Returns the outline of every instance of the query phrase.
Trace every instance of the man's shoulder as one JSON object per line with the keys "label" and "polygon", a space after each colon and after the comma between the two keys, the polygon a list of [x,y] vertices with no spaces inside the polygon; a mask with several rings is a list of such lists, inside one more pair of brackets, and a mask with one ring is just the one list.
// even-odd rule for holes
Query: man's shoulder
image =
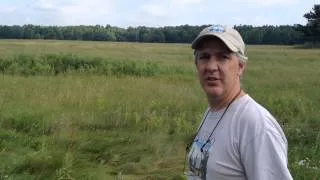
{"label": "man's shoulder", "polygon": [[[274,117],[266,108],[256,101],[249,95],[247,95],[246,102],[243,106],[239,107],[240,111],[242,112],[240,117],[247,120],[254,120],[256,121],[258,119],[262,120],[266,118],[269,119],[267,118],[275,119]],[[261,123],[264,121],[259,121],[256,123]]]}
{"label": "man's shoulder", "polygon": [[282,129],[277,119],[270,112],[270,111],[256,101],[251,97],[249,95],[245,95],[247,96],[245,102],[241,103],[243,104],[238,107],[238,113],[237,118],[239,130],[247,133],[251,133],[252,135],[256,135],[267,131],[271,131],[280,135],[283,135]]}

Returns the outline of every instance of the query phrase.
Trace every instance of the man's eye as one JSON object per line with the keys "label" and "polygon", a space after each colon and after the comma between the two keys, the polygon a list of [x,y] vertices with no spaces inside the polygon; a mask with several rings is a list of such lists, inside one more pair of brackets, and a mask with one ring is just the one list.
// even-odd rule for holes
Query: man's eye
{"label": "man's eye", "polygon": [[229,59],[230,57],[231,56],[227,53],[221,52],[222,53],[218,53],[219,60],[220,59]]}
{"label": "man's eye", "polygon": [[230,57],[230,55],[228,54],[224,54],[222,55],[223,59],[229,59]]}
{"label": "man's eye", "polygon": [[197,56],[198,59],[201,60],[207,60],[211,59],[211,56],[213,56],[217,59],[215,60],[225,60],[230,59],[230,54],[225,52],[217,52],[212,55],[208,53],[199,53]]}
{"label": "man's eye", "polygon": [[198,58],[202,60],[209,59],[210,59],[210,55],[208,54],[199,54]]}

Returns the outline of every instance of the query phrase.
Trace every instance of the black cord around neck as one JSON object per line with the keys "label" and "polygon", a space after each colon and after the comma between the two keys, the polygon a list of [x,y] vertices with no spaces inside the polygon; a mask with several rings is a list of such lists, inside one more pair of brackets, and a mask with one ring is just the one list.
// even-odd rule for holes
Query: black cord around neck
{"label": "black cord around neck", "polygon": [[[212,131],[206,142],[203,144],[200,150],[202,151],[200,152],[203,152],[203,148],[210,142],[211,137],[213,134],[215,130],[216,129],[223,118],[230,106],[234,101],[241,93],[241,88],[240,90],[233,98],[227,106],[220,118],[215,126]],[[208,113],[207,114],[200,127],[198,130],[197,134],[198,134],[202,126],[206,120]],[[210,110],[209,111],[210,113]]]}
{"label": "black cord around neck", "polygon": [[[206,144],[210,142],[210,139],[213,134],[213,133],[217,127],[220,122],[227,111],[229,107],[233,102],[241,93],[242,89],[240,89],[240,90],[237,94],[231,101],[227,106],[219,120],[214,128],[211,133],[206,142],[201,148],[201,152],[203,152],[203,148],[204,148]],[[194,140],[198,134],[207,118],[207,117],[210,112],[211,107],[206,114],[204,119],[203,120],[194,137],[192,140],[193,142]],[[189,148],[187,144],[186,151],[188,151],[190,147]],[[184,163],[184,168],[182,169],[185,169],[186,162]],[[186,159],[184,160],[186,161]]]}

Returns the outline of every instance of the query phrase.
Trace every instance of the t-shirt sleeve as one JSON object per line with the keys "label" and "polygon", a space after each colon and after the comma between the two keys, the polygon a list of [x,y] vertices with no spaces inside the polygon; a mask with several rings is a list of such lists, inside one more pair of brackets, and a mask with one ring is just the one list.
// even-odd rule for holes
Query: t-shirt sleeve
{"label": "t-shirt sleeve", "polygon": [[246,176],[248,180],[268,180],[272,179],[283,180],[291,180],[293,179],[288,169],[287,164],[287,144],[278,132],[268,129],[256,135],[242,147],[240,147],[241,160],[242,160]]}

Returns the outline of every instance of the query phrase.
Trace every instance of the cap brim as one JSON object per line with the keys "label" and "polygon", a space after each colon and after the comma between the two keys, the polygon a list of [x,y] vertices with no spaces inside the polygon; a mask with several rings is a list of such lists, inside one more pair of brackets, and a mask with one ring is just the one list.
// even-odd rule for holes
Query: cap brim
{"label": "cap brim", "polygon": [[196,49],[198,45],[204,38],[209,37],[216,37],[220,39],[232,52],[236,52],[238,51],[238,47],[237,49],[229,39],[228,41],[228,38],[222,34],[210,33],[206,34],[200,35],[192,42],[192,49]]}

